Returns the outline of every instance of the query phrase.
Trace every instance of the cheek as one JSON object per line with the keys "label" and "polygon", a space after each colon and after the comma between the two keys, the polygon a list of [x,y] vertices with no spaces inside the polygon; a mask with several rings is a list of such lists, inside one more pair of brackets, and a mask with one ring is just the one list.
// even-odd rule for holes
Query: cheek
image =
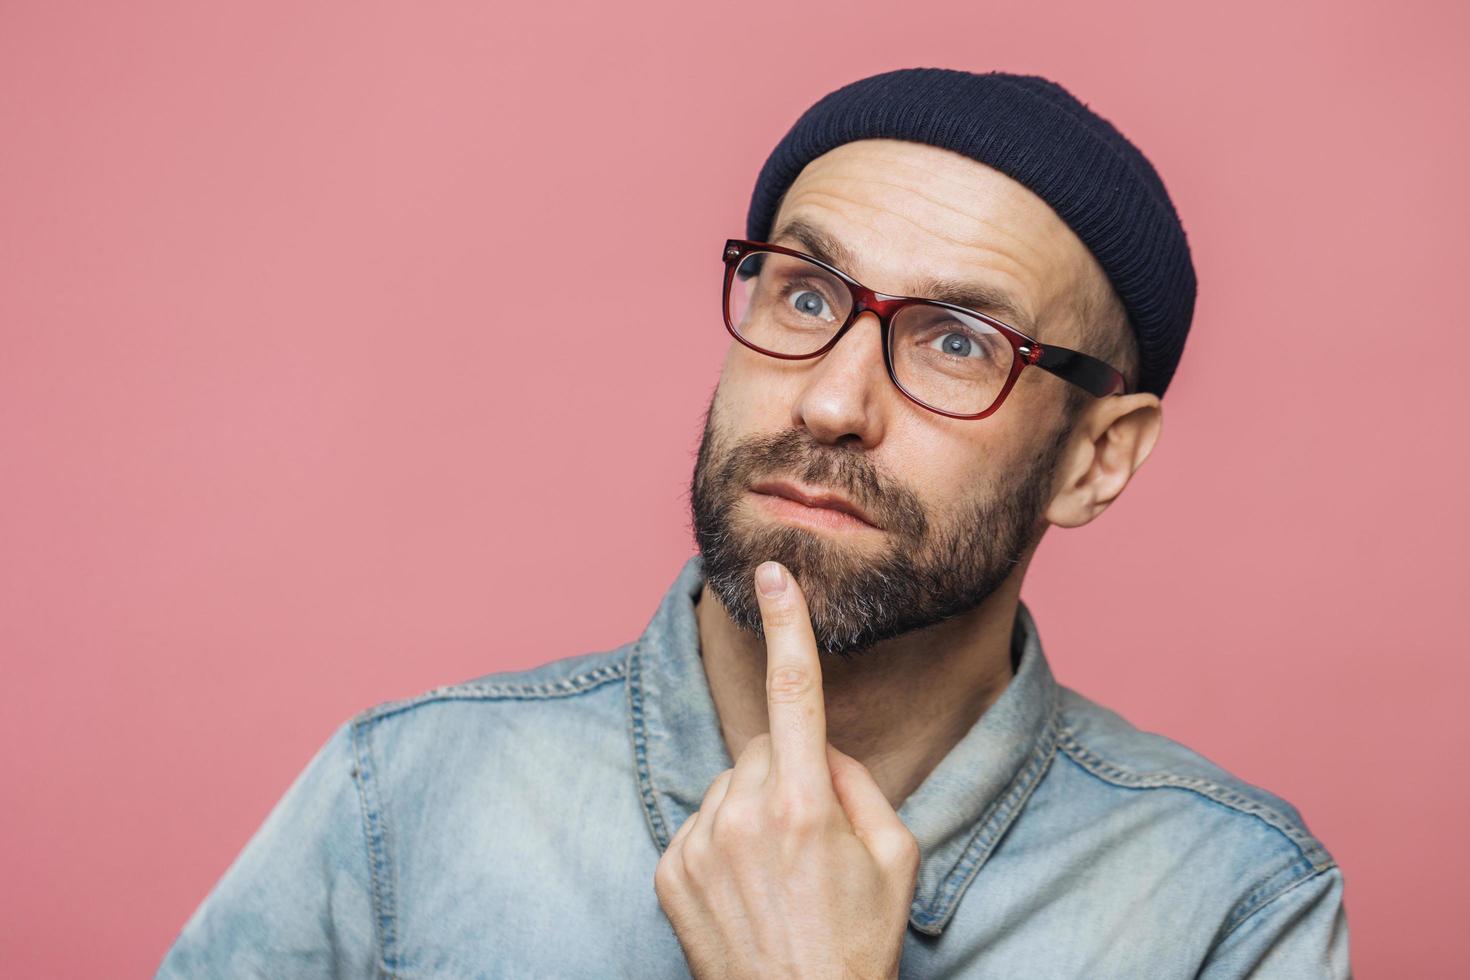
{"label": "cheek", "polygon": [[969,468],[949,465],[931,465],[919,468],[905,467],[899,470],[910,488],[918,495],[931,518],[942,518],[959,512],[980,493],[985,492],[985,474]]}
{"label": "cheek", "polygon": [[931,515],[957,514],[977,500],[986,498],[1000,481],[1002,473],[1024,464],[1026,433],[1011,420],[1001,420],[999,414],[983,420],[949,420],[932,413],[911,413],[902,424],[892,427],[885,441],[883,467],[918,495]]}
{"label": "cheek", "polygon": [[771,431],[789,426],[796,388],[793,376],[797,373],[795,369],[780,370],[785,366],[733,342],[724,363],[715,397],[715,402],[722,422],[736,432]]}
{"label": "cheek", "polygon": [[1023,429],[1034,431],[1046,430],[1054,426],[1065,403],[1064,388],[1067,383],[1058,378],[1050,377],[1043,370],[1032,368],[1023,371],[1002,407],[985,424],[1003,425],[1015,430]]}

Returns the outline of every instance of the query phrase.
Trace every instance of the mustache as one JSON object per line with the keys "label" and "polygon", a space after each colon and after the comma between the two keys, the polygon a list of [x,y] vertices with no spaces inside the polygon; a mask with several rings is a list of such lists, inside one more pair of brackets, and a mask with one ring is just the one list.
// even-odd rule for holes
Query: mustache
{"label": "mustache", "polygon": [[919,497],[902,483],[882,473],[866,450],[835,449],[815,443],[800,430],[794,428],[748,438],[730,447],[723,469],[721,482],[734,491],[745,488],[762,479],[792,477],[811,485],[830,489],[848,497],[883,527],[911,540],[922,540],[928,532],[929,522]]}

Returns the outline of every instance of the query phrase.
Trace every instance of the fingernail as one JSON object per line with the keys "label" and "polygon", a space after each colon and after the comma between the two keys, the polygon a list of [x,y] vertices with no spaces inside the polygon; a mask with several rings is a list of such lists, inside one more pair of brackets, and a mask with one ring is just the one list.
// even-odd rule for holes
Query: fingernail
{"label": "fingernail", "polygon": [[756,578],[758,586],[762,594],[768,597],[775,597],[780,595],[785,591],[787,582],[785,570],[779,563],[767,561],[761,564],[756,571]]}

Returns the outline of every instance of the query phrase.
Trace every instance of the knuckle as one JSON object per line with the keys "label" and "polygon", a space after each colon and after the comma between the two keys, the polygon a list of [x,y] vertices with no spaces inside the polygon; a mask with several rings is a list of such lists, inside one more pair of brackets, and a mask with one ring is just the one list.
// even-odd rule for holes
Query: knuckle
{"label": "knuckle", "polygon": [[743,847],[752,841],[760,838],[762,830],[760,813],[742,799],[731,801],[717,813],[711,827],[711,835],[718,844]]}
{"label": "knuckle", "polygon": [[770,801],[770,820],[774,828],[788,835],[803,837],[814,835],[824,824],[824,814],[820,805],[811,795],[803,791],[786,789],[773,794]]}
{"label": "knuckle", "polygon": [[767,680],[767,696],[771,701],[786,702],[800,700],[812,689],[813,681],[811,673],[804,668],[793,666],[784,666],[772,671]]}
{"label": "knuckle", "polygon": [[920,848],[914,835],[905,828],[883,837],[882,852],[878,856],[880,863],[894,872],[912,874],[917,872],[921,859]]}
{"label": "knuckle", "polygon": [[829,751],[828,756],[829,768],[834,771],[845,774],[850,774],[854,772],[854,767],[866,771],[865,767],[855,759],[828,744]]}
{"label": "knuckle", "polygon": [[732,767],[723,771],[712,781],[705,793],[700,806],[701,811],[707,809],[716,796],[724,792],[734,771]]}
{"label": "knuckle", "polygon": [[690,880],[685,868],[682,847],[670,847],[656,865],[654,875],[654,890],[661,904],[679,901],[688,893]]}
{"label": "knuckle", "polygon": [[680,864],[683,875],[691,879],[699,877],[703,870],[709,866],[710,860],[707,838],[696,836],[686,839],[679,853]]}
{"label": "knuckle", "polygon": [[915,837],[910,833],[905,832],[900,838],[901,842],[899,850],[899,856],[900,866],[906,869],[917,870],[921,861],[921,850]]}
{"label": "knuckle", "polygon": [[737,762],[737,767],[743,762],[758,758],[769,753],[771,742],[770,732],[762,732],[750,738],[743,749]]}
{"label": "knuckle", "polygon": [[672,892],[678,884],[679,878],[679,864],[677,858],[677,853],[670,849],[665,852],[656,865],[654,875],[655,892],[662,896]]}

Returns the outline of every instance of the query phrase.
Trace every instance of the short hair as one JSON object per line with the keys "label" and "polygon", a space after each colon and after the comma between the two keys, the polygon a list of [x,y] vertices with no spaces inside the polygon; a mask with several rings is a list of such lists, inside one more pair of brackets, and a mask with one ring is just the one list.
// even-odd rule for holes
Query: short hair
{"label": "short hair", "polygon": [[[1106,277],[1099,272],[1088,276],[1075,301],[1078,335],[1075,344],[1076,349],[1107,362],[1123,374],[1130,391],[1137,390],[1140,366],[1139,345],[1121,298]],[[1094,397],[1080,386],[1068,383],[1064,413],[1069,427]]]}

